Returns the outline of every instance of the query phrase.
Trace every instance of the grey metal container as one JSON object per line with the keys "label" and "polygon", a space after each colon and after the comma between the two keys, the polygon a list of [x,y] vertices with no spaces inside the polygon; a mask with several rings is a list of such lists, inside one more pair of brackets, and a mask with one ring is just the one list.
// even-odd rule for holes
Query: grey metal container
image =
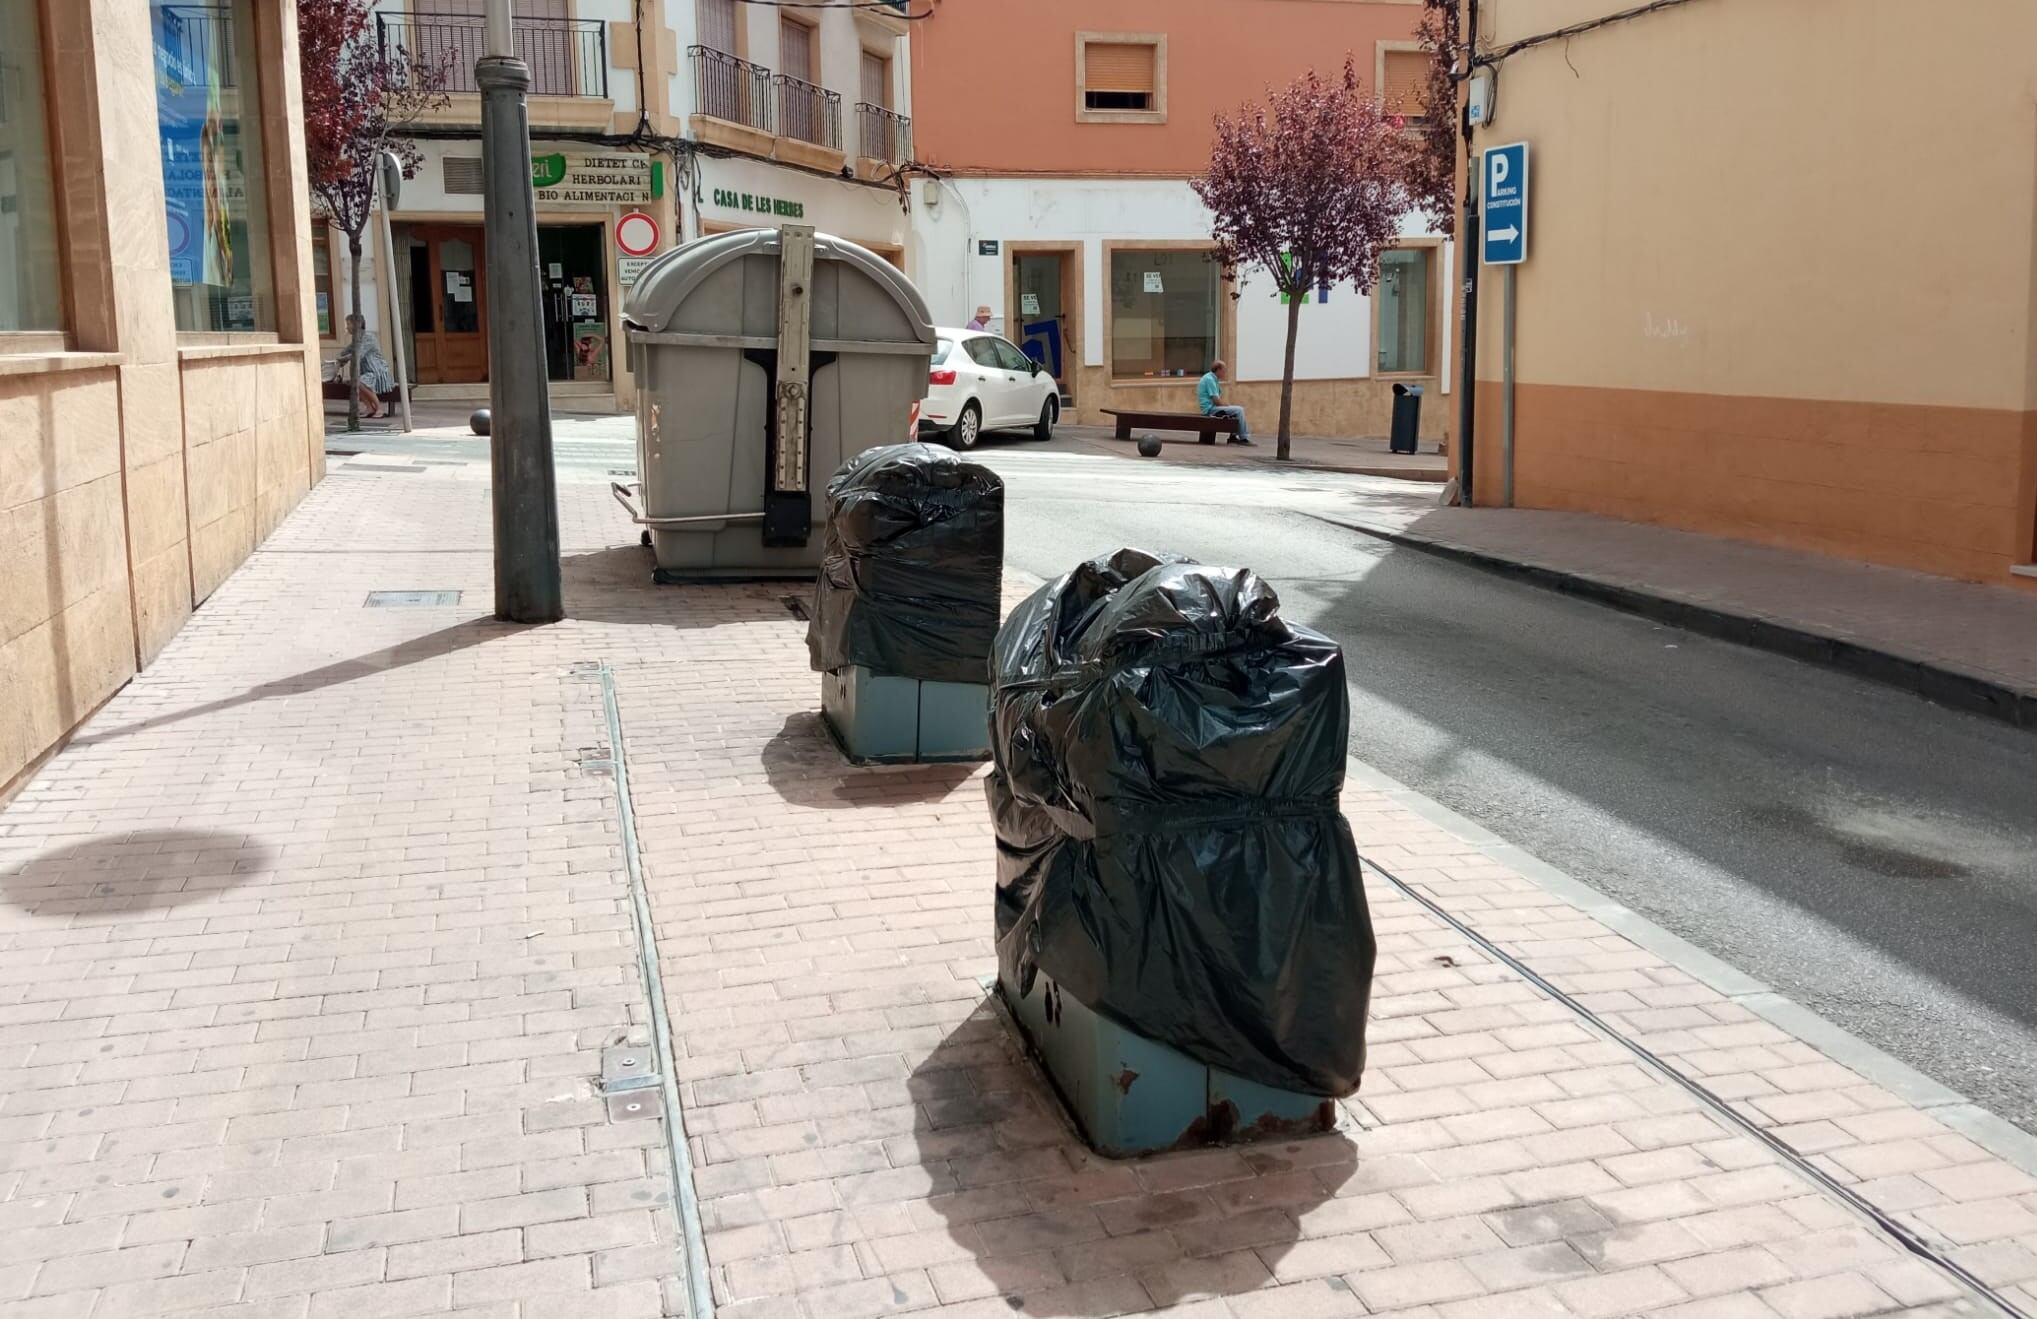
{"label": "grey metal container", "polygon": [[[639,483],[613,486],[618,499],[648,531],[661,580],[814,576],[822,554],[824,483],[846,460],[868,448],[911,438],[913,406],[924,397],[936,337],[925,303],[910,281],[882,258],[853,242],[792,226],[709,236],[670,250],[642,271],[622,314],[637,388]],[[776,442],[781,431],[796,438],[790,445]]]}

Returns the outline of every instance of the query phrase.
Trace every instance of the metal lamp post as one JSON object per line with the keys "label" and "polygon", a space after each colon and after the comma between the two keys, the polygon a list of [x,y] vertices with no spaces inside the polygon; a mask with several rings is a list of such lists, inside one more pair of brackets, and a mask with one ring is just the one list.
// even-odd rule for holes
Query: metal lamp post
{"label": "metal lamp post", "polygon": [[514,54],[511,0],[487,0],[484,56],[476,62],[475,75],[482,99],[483,157],[491,425],[492,486],[496,617],[505,621],[543,624],[563,618],[559,529],[526,97],[532,82],[528,66]]}

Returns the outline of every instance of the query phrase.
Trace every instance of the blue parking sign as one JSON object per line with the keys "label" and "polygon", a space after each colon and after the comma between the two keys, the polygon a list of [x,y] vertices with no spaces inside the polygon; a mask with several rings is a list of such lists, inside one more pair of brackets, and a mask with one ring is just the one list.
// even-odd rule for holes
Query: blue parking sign
{"label": "blue parking sign", "polygon": [[1488,265],[1522,264],[1526,255],[1528,219],[1528,143],[1521,142],[1486,149],[1481,159],[1482,187],[1481,221],[1483,260]]}

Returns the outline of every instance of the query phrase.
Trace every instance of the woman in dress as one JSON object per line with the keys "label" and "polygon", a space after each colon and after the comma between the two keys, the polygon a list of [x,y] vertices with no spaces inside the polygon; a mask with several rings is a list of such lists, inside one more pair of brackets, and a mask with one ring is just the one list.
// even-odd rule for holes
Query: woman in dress
{"label": "woman in dress", "polygon": [[[356,385],[364,414],[371,418],[382,416],[385,412],[380,395],[396,390],[396,380],[374,333],[366,328],[363,319],[357,315],[350,315],[347,320],[349,334],[358,333],[360,338],[360,375]],[[348,370],[347,363],[351,360],[350,353],[343,353],[341,360],[341,375]]]}

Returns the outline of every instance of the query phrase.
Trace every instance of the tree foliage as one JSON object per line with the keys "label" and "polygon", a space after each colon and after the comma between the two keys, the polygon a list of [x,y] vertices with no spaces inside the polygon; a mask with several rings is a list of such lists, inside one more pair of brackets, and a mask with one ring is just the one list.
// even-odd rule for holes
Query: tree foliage
{"label": "tree foliage", "polygon": [[[386,50],[372,29],[372,0],[296,0],[309,187],[328,220],[346,234],[352,268],[350,314],[359,313],[361,240],[372,213],[378,162],[383,151],[393,154],[409,178],[422,160],[420,151],[400,133],[422,113],[445,104],[450,60],[428,61],[397,46]],[[348,345],[353,378],[359,376],[360,340],[356,332]],[[350,390],[349,429],[358,429],[358,390]]]}
{"label": "tree foliage", "polygon": [[1385,112],[1360,81],[1354,61],[1347,59],[1340,78],[1326,79],[1312,70],[1283,90],[1270,91],[1264,104],[1245,107],[1234,117],[1218,116],[1208,170],[1190,185],[1213,214],[1213,235],[1227,271],[1250,267],[1268,274],[1287,299],[1288,323],[1278,436],[1278,456],[1288,457],[1295,344],[1304,295],[1319,286],[1349,281],[1368,293],[1378,280],[1381,253],[1393,243],[1413,199],[1407,178],[1416,143],[1397,116]]}
{"label": "tree foliage", "polygon": [[1409,162],[1408,181],[1412,201],[1429,215],[1432,229],[1446,236],[1454,235],[1457,209],[1455,190],[1459,137],[1459,115],[1456,84],[1451,73],[1460,54],[1460,0],[1423,0],[1423,12],[1416,29],[1416,37],[1431,56],[1422,95],[1423,115],[1415,127],[1418,148]]}

